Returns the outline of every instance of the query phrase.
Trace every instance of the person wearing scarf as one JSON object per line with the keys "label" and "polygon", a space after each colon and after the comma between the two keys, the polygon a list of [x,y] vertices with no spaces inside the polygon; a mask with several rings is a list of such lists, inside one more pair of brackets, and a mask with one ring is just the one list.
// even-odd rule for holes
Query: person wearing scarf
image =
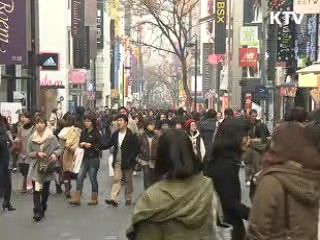
{"label": "person wearing scarf", "polygon": [[36,117],[35,124],[35,131],[29,139],[27,146],[28,157],[31,159],[30,163],[29,172],[29,176],[32,180],[33,190],[34,214],[33,219],[37,222],[41,220],[44,216],[45,212],[47,209],[47,203],[49,195],[50,182],[55,179],[54,175],[54,171],[49,171],[49,166],[54,164],[58,161],[58,157],[62,154],[62,149],[57,139],[54,135],[52,131],[48,126],[46,118],[41,114]]}

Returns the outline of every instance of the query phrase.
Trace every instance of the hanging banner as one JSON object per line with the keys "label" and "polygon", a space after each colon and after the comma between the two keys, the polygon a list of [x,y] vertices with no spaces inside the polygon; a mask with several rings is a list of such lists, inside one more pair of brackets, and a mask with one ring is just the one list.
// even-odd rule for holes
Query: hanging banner
{"label": "hanging banner", "polygon": [[226,0],[216,0],[215,11],[216,9],[215,28],[215,54],[225,54],[226,52],[226,32],[227,12],[227,5]]}
{"label": "hanging banner", "polygon": [[27,49],[26,26],[26,12],[27,14],[26,5],[27,1],[15,0],[6,1],[2,0],[0,3],[0,9],[1,7],[0,16],[0,64],[27,64]]}
{"label": "hanging banner", "polygon": [[295,13],[304,14],[319,14],[320,12],[320,0],[294,0],[294,9]]}
{"label": "hanging banner", "polygon": [[258,49],[256,48],[240,48],[239,51],[239,63],[240,67],[256,67],[258,63]]}

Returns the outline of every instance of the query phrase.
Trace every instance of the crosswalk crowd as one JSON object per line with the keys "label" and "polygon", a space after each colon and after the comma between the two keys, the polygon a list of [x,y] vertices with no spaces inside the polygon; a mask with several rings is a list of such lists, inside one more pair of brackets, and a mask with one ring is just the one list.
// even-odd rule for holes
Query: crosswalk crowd
{"label": "crosswalk crowd", "polygon": [[[121,107],[116,110],[107,108],[95,110],[78,107],[75,113],[66,112],[61,118],[54,110],[49,117],[39,111],[21,113],[18,122],[10,126],[4,117],[0,116],[0,196],[3,200],[2,211],[15,211],[11,198],[12,187],[11,172],[17,172],[22,175],[21,194],[32,193],[33,199],[33,220],[39,223],[44,217],[49,205],[50,183],[55,183],[57,193],[64,195],[70,205],[81,207],[84,181],[88,175],[91,185],[91,199],[87,205],[98,206],[99,192],[98,174],[103,151],[108,149],[111,155],[110,167],[113,171],[111,194],[104,199],[105,204],[115,208],[119,207],[121,187],[125,188],[125,206],[133,206],[132,223],[126,232],[129,240],[168,240],[225,239],[240,240],[289,239],[310,240],[318,238],[319,185],[320,173],[320,110],[308,113],[299,107],[291,109],[282,120],[278,122],[271,133],[265,123],[258,119],[257,111],[253,110],[247,113],[226,109],[222,114],[211,109],[205,112],[187,112],[182,109],[162,110],[140,110]],[[144,191],[134,204],[133,197],[134,188],[133,173],[141,170],[143,177]],[[245,183],[250,189],[251,208],[242,203],[240,171],[243,166],[245,171]],[[243,222],[248,220],[247,229]]]}

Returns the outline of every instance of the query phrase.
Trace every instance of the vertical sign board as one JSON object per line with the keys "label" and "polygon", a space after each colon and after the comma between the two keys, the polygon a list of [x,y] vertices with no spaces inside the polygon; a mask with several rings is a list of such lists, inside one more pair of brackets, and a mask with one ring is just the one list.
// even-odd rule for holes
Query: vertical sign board
{"label": "vertical sign board", "polygon": [[12,0],[8,1],[1,0],[0,3],[0,60],[0,64],[27,64],[27,48],[26,25],[26,12],[27,14],[26,5],[27,1],[16,0]]}
{"label": "vertical sign board", "polygon": [[227,11],[227,5],[226,0],[216,0],[216,5],[215,10],[216,8],[215,29],[215,54],[225,54],[226,52],[226,31]]}
{"label": "vertical sign board", "polygon": [[209,64],[208,59],[212,52],[213,48],[213,43],[203,43],[203,53],[202,58],[203,56],[202,62],[203,60],[202,69],[203,87],[203,91],[205,92],[209,91],[210,87],[210,81],[212,81],[213,77],[213,69],[211,65]]}
{"label": "vertical sign board", "polygon": [[[295,24],[292,17],[291,16],[289,23],[287,24],[284,23],[278,26],[278,31],[277,36],[278,34],[277,47],[277,61],[282,62],[286,62],[287,67],[287,75],[290,74],[295,71],[296,62],[295,59]],[[281,4],[277,7],[279,7],[278,11],[288,10],[291,11],[293,10],[293,3],[287,3],[286,1]],[[279,19],[283,19],[285,15],[281,14],[279,18]]]}
{"label": "vertical sign board", "polygon": [[97,31],[97,48],[99,49],[103,49],[104,45],[104,2],[97,1],[97,23],[96,27]]}
{"label": "vertical sign board", "polygon": [[71,15],[72,19],[71,24],[72,22],[73,47],[73,58],[74,68],[87,68],[87,70],[90,66],[90,58],[88,54],[89,50],[88,37],[89,33],[85,26],[85,1],[83,0],[72,0],[72,13]]}

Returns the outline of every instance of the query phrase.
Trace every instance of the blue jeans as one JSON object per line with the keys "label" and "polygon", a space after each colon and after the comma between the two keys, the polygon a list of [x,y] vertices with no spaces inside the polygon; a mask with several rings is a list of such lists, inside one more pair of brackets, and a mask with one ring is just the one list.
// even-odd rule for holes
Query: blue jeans
{"label": "blue jeans", "polygon": [[79,173],[77,179],[77,191],[82,192],[83,187],[83,183],[85,178],[87,174],[88,173],[92,187],[92,192],[97,193],[98,193],[98,187],[97,174],[99,169],[100,163],[100,162],[99,158],[88,158],[84,157]]}

